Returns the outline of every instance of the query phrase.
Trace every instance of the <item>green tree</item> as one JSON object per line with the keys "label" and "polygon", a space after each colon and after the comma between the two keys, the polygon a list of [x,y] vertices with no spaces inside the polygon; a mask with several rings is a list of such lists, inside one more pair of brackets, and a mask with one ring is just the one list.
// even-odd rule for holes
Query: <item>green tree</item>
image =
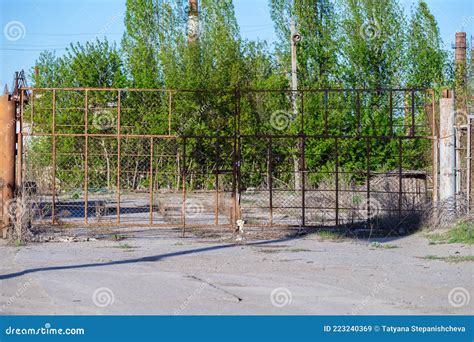
{"label": "green tree", "polygon": [[408,44],[407,59],[408,63],[407,78],[406,84],[410,87],[425,88],[434,88],[438,89],[445,84],[445,70],[447,62],[447,54],[444,49],[438,26],[436,20],[430,11],[426,2],[422,0],[420,0],[416,8],[411,17],[407,36]]}

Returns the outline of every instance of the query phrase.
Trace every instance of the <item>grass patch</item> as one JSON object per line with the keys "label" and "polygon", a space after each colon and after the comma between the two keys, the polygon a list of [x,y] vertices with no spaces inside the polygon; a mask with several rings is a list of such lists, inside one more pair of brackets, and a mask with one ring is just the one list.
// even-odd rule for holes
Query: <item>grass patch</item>
{"label": "grass patch", "polygon": [[259,249],[258,252],[271,254],[274,253],[278,253],[285,252],[290,253],[307,252],[311,252],[311,250],[302,248],[266,248],[262,249]]}
{"label": "grass patch", "polygon": [[23,241],[19,239],[18,239],[16,240],[15,241],[15,246],[17,247],[21,247],[26,246],[26,243]]}
{"label": "grass patch", "polygon": [[434,255],[428,255],[424,257],[421,257],[421,259],[430,260],[438,260],[452,263],[469,262],[473,262],[474,260],[474,255],[462,256],[454,256],[442,257]]}
{"label": "grass patch", "polygon": [[448,243],[461,243],[470,244],[470,245],[474,244],[474,222],[465,222],[457,224],[454,228],[444,233],[429,235],[430,242],[428,243],[431,245],[441,244]]}
{"label": "grass patch", "polygon": [[137,248],[137,247],[130,245],[127,243],[120,243],[118,247],[117,245],[116,248],[126,249],[126,250],[130,249],[134,249]]}
{"label": "grass patch", "polygon": [[123,235],[119,234],[114,234],[112,237],[113,240],[117,241],[121,241],[126,239],[127,238]]}
{"label": "grass patch", "polygon": [[311,250],[303,248],[294,248],[290,249],[286,250],[286,251],[294,253],[303,252],[311,252]]}
{"label": "grass patch", "polygon": [[398,246],[390,244],[383,244],[379,242],[373,242],[368,246],[372,249],[391,249],[398,248]]}
{"label": "grass patch", "polygon": [[316,234],[321,240],[340,241],[344,240],[345,238],[345,236],[337,232],[327,230],[323,230],[316,233]]}

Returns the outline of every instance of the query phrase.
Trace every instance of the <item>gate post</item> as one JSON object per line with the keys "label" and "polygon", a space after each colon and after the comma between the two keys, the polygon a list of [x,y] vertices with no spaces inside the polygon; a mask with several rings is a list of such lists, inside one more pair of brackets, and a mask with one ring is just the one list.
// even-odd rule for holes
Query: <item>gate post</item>
{"label": "gate post", "polygon": [[440,98],[440,135],[439,152],[440,168],[439,191],[439,198],[441,201],[455,198],[456,186],[456,180],[455,139],[455,130],[454,126],[455,122],[455,114],[454,99],[451,91],[444,91],[442,100]]}
{"label": "gate post", "polygon": [[0,238],[7,238],[8,229],[11,225],[11,219],[9,211],[10,204],[14,197],[15,183],[15,158],[16,136],[16,123],[15,102],[11,100],[9,94],[0,96],[0,174],[1,202],[2,206],[0,211],[2,215],[0,234]]}

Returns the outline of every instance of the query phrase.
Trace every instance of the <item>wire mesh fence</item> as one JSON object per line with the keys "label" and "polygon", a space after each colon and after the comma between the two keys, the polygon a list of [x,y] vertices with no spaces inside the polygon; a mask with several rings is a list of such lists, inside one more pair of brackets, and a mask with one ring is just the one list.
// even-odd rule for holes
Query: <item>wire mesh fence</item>
{"label": "wire mesh fence", "polygon": [[212,92],[138,89],[38,89],[23,89],[23,96],[28,93],[28,102],[21,100],[22,184],[30,187],[28,199],[33,224],[143,225],[183,227],[199,226],[234,227],[236,220],[241,219],[251,226],[296,226],[367,226],[390,229],[407,222],[407,216],[416,221],[419,213],[430,204],[433,189],[431,156],[435,111],[431,92],[416,89],[350,90],[261,91],[245,90]]}

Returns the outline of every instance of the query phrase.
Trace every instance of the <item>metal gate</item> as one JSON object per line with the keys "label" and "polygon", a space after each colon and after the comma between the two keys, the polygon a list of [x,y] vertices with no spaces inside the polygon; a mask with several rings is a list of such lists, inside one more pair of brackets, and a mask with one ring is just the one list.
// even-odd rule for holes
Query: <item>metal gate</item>
{"label": "metal gate", "polygon": [[432,151],[436,121],[433,92],[416,89],[328,89],[295,91],[239,90],[210,92],[149,89],[106,89],[86,88],[52,89],[22,88],[20,102],[19,175],[32,224],[153,226],[186,227],[234,227],[237,219],[241,219],[251,226],[278,227],[371,227],[387,229],[416,223],[422,213],[431,202],[436,181]]}

